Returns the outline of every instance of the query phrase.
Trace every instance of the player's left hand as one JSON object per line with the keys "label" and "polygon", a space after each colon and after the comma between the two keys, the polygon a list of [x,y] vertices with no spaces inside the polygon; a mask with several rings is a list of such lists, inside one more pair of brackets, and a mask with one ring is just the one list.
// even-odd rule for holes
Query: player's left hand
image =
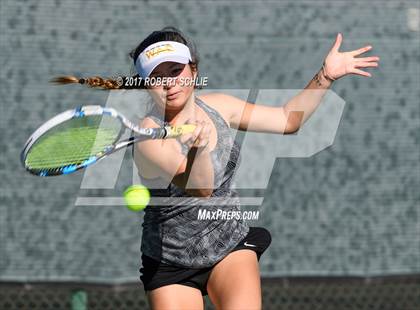
{"label": "player's left hand", "polygon": [[324,64],[324,70],[326,76],[335,80],[349,74],[354,74],[368,77],[372,77],[371,73],[361,70],[358,68],[378,67],[379,56],[361,57],[356,57],[372,49],[372,45],[368,45],[359,49],[347,52],[339,52],[340,47],[342,42],[342,34],[338,33],[336,40],[332,48],[325,59]]}

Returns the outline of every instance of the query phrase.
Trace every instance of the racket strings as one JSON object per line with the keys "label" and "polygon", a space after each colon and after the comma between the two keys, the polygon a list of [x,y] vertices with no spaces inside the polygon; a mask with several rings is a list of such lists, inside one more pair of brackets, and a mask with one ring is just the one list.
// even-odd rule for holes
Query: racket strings
{"label": "racket strings", "polygon": [[[49,149],[43,145],[37,144],[34,148],[33,152],[31,152],[30,160],[33,162],[36,160],[40,163],[59,163],[62,161],[76,161],[85,159],[87,155],[86,151],[86,147],[92,146],[89,153],[91,156],[96,154],[103,150],[103,146],[106,145],[112,144],[113,140],[108,138],[109,133],[99,132],[96,139],[89,138],[85,138],[81,140],[71,142],[81,142],[75,144],[71,150],[73,152],[70,154],[62,153],[59,159],[57,156],[57,153],[51,154]],[[51,139],[45,143],[52,144],[56,144],[55,148],[59,150],[64,150],[66,146],[67,142],[66,136],[62,134],[59,134],[49,138]],[[93,136],[85,129],[79,129],[84,131],[82,134],[89,136]],[[39,157],[36,158],[36,152],[38,152]],[[77,133],[71,133],[72,136]],[[100,131],[104,131],[101,128]],[[94,134],[97,134],[96,130]],[[52,155],[55,157],[50,157]]]}
{"label": "racket strings", "polygon": [[113,145],[118,138],[122,127],[120,121],[110,116],[99,116],[95,115],[72,119],[61,124],[50,130],[39,138],[34,144],[29,151],[26,160],[26,165],[31,169],[55,169],[72,165],[79,165],[93,157],[97,156]]}

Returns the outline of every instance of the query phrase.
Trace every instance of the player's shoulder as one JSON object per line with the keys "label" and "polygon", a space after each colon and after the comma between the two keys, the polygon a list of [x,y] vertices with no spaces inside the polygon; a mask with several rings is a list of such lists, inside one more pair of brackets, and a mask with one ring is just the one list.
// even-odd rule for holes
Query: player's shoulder
{"label": "player's shoulder", "polygon": [[231,102],[235,97],[223,93],[213,92],[215,93],[211,93],[201,94],[197,97],[212,108],[216,110],[225,120],[228,124],[231,123],[227,120],[230,120],[233,112],[234,112],[232,108]]}
{"label": "player's shoulder", "polygon": [[139,124],[140,127],[143,128],[156,128],[160,127],[160,126],[152,116],[146,115],[144,118],[140,119]]}
{"label": "player's shoulder", "polygon": [[235,98],[235,97],[224,93],[216,92],[211,92],[213,93],[200,94],[198,97],[207,103],[206,101],[207,101],[212,104],[223,104],[226,100],[229,101]]}

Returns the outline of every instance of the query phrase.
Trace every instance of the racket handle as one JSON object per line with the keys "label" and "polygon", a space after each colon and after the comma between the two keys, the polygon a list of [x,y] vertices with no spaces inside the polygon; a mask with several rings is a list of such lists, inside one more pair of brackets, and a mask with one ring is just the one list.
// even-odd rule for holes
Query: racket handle
{"label": "racket handle", "polygon": [[187,133],[191,133],[195,130],[196,126],[197,125],[187,124],[186,125],[172,126],[165,126],[166,134],[165,138],[171,138],[179,136]]}

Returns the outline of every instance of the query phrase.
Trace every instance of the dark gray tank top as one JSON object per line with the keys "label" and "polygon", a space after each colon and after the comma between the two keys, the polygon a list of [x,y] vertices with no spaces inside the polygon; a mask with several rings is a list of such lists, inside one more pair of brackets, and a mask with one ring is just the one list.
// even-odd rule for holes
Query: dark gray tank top
{"label": "dark gray tank top", "polygon": [[[166,205],[148,205],[144,210],[144,217],[141,250],[143,254],[164,263],[182,267],[197,268],[210,267],[223,258],[245,237],[249,230],[249,226],[244,220],[235,218],[227,220],[198,219],[199,210],[215,211],[219,210],[226,211],[240,211],[239,198],[237,192],[230,187],[234,184],[233,178],[235,167],[240,161],[240,149],[233,137],[229,126],[217,111],[195,96],[195,103],[207,113],[217,129],[217,144],[211,155],[214,171],[214,189],[211,198],[218,197],[229,204],[214,204],[198,205],[198,200],[202,201],[202,197],[193,197],[172,183],[168,184],[161,178],[147,179],[139,175],[143,185],[149,188],[152,197],[186,197],[180,201]],[[157,111],[153,109],[146,116],[151,118],[161,126],[166,125]],[[181,144],[184,156],[188,153],[188,147]]]}

